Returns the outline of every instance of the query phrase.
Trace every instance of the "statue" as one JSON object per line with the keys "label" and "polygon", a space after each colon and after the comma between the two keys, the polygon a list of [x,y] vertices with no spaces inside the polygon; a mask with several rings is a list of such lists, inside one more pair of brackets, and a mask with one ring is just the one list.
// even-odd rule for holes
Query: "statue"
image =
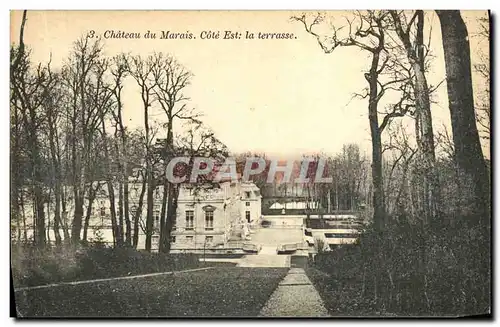
{"label": "statue", "polygon": [[250,240],[250,232],[249,228],[248,223],[245,219],[241,219],[240,222],[242,225],[242,238],[244,238],[246,240]]}

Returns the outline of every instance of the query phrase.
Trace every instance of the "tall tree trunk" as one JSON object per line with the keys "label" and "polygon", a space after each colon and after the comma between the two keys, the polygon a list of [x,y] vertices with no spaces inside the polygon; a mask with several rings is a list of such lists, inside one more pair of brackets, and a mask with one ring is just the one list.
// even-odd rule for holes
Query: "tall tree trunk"
{"label": "tall tree trunk", "polygon": [[[82,224],[83,210],[83,202],[81,198],[81,189],[80,191],[81,184],[80,180],[81,176],[78,164],[76,125],[76,117],[72,117],[72,133],[70,137],[71,139],[71,156],[73,176],[73,196],[75,208],[73,221],[71,227],[71,242],[74,244],[78,244],[80,240],[80,233]],[[74,115],[77,111],[76,106],[74,103]]]}
{"label": "tall tree trunk", "polygon": [[382,156],[382,145],[381,136],[378,119],[378,103],[379,99],[378,90],[378,68],[380,56],[380,52],[374,52],[372,55],[372,59],[370,71],[367,78],[369,85],[369,103],[368,107],[371,137],[372,139],[372,172],[373,194],[374,219],[375,228],[379,230],[383,230],[385,225],[386,214],[383,183]]}
{"label": "tall tree trunk", "polygon": [[[165,173],[165,178],[163,188],[162,200],[160,216],[160,233],[159,252],[164,252],[164,248],[166,241],[167,237],[166,236],[166,230],[167,208],[167,199],[169,198],[170,186],[167,179],[166,175]],[[166,173],[166,168],[165,171]]]}
{"label": "tall tree trunk", "polygon": [[50,213],[51,194],[51,189],[49,188],[48,192],[47,201],[47,206],[46,215],[47,219],[46,232],[46,243],[50,248],[51,244],[50,231],[51,226]]}
{"label": "tall tree trunk", "polygon": [[[72,242],[76,244],[80,243],[82,226],[84,211],[85,183],[87,182],[85,176],[86,170],[86,166],[89,162],[88,158],[90,154],[89,153],[88,136],[85,116],[85,100],[84,79],[79,81],[80,86],[81,106],[80,110],[82,125],[82,134],[83,148],[79,158],[77,159],[75,140],[74,142],[75,160],[79,161],[78,165],[76,165],[74,171],[76,176],[75,185],[75,209],[72,227]],[[83,63],[83,55],[82,57],[82,65]],[[75,138],[76,134],[72,137]],[[77,110],[75,105],[75,111]],[[76,113],[75,118],[76,120]]]}
{"label": "tall tree trunk", "polygon": [[[77,80],[74,88],[73,101],[73,111],[72,124],[77,123],[77,115],[79,114],[81,130],[82,148],[78,158],[78,173],[75,183],[78,187],[77,193],[78,199],[75,196],[75,212],[72,229],[72,240],[76,245],[80,240],[84,212],[83,208],[86,188],[86,183],[93,181],[88,176],[90,170],[92,145],[94,140],[94,135],[98,129],[91,126],[90,119],[92,110],[89,109],[91,102],[87,97],[88,93],[86,87],[94,60],[98,57],[98,53],[88,54],[83,47],[78,58],[77,74],[75,77]],[[78,96],[80,99],[79,107],[77,107],[77,100]],[[100,113],[99,111],[95,114],[102,114],[102,107]],[[92,58],[93,54],[97,57]],[[102,121],[105,118],[101,117]],[[87,45],[85,42],[85,49]]]}
{"label": "tall tree trunk", "polygon": [[415,96],[417,109],[420,113],[421,121],[421,141],[423,162],[424,184],[424,210],[427,224],[437,222],[437,210],[439,203],[439,189],[437,172],[435,167],[436,163],[434,137],[432,122],[432,117],[430,107],[430,100],[429,89],[425,73],[424,43],[423,39],[424,17],[424,12],[421,10],[417,10],[417,16],[416,55],[412,64],[415,75]]}
{"label": "tall tree trunk", "polygon": [[123,195],[124,215],[126,227],[126,232],[125,236],[126,244],[130,246],[132,245],[132,236],[131,223],[129,209],[129,185],[126,160],[124,160],[123,165],[123,172],[124,170],[123,176],[124,178]]}
{"label": "tall tree trunk", "polygon": [[[49,141],[50,155],[52,163],[52,176],[54,188],[55,211],[54,216],[54,223],[53,227],[56,240],[56,245],[60,245],[62,243],[61,240],[60,229],[62,224],[61,219],[61,192],[60,165],[57,158],[55,142],[54,138],[56,137],[54,131],[53,118],[51,115],[49,118]],[[52,113],[50,111],[50,116]]]}
{"label": "tall tree trunk", "polygon": [[18,110],[15,106],[11,106],[11,111],[14,110],[14,116],[11,120],[11,127],[12,125],[14,130],[11,138],[13,142],[11,152],[11,164],[10,169],[11,173],[10,198],[11,215],[10,219],[16,221],[17,231],[17,241],[19,242],[21,238],[20,218],[19,195],[23,184],[21,181],[21,171],[19,156],[20,151],[19,140],[20,135],[19,130],[19,126],[20,122],[19,119]]}
{"label": "tall tree trunk", "polygon": [[36,210],[36,217],[35,221],[36,223],[35,240],[35,244],[40,247],[44,247],[46,244],[46,236],[45,231],[46,233],[45,220],[44,200],[43,191],[41,185],[35,185],[34,190],[35,197],[34,195]]}
{"label": "tall tree trunk", "polygon": [[54,190],[54,199],[55,203],[54,222],[53,227],[55,238],[56,246],[57,246],[61,245],[62,241],[61,235],[60,232],[61,225],[60,223],[61,219],[60,204],[60,195],[57,190]]}
{"label": "tall tree trunk", "polygon": [[27,150],[31,166],[31,179],[33,196],[34,216],[34,222],[35,226],[34,237],[35,244],[39,247],[44,247],[46,244],[46,236],[44,204],[45,200],[43,192],[43,178],[41,170],[42,168],[40,150],[40,145],[38,137],[40,117],[35,107],[33,107],[32,99],[27,98],[25,86],[26,82],[23,75],[19,76],[15,74],[19,69],[19,64],[25,55],[23,38],[27,12],[24,10],[20,33],[20,43],[17,55],[11,66],[11,89],[16,99],[20,101],[21,114],[24,126],[25,126],[27,135]]}
{"label": "tall tree trunk", "polygon": [[[121,144],[119,145],[118,139],[116,143],[117,152],[120,158],[121,174],[121,185],[122,189],[120,192],[119,208],[120,216],[124,218],[126,227],[125,238],[125,242],[128,246],[132,246],[132,230],[129,212],[129,191],[128,168],[127,159],[128,161],[127,137],[125,128],[123,123],[121,94],[123,86],[122,85],[123,78],[125,74],[125,70],[122,70],[122,62],[117,62],[118,65],[115,77],[115,87],[112,91],[116,99],[117,110],[115,118],[116,122],[116,130],[120,135]],[[121,225],[123,231],[123,223]],[[119,148],[121,145],[121,152]],[[115,138],[117,134],[115,133]]]}
{"label": "tall tree trunk", "polygon": [[149,120],[148,115],[148,104],[146,104],[144,112],[145,127],[146,147],[146,177],[147,181],[146,218],[146,229],[145,250],[149,252],[151,251],[152,242],[153,226],[153,212],[154,190],[155,189],[153,171],[152,160],[152,156],[150,142]]}
{"label": "tall tree trunk", "polygon": [[[11,122],[14,127],[14,134],[12,138],[14,142],[12,151],[11,152],[11,196],[11,220],[14,219],[18,227],[20,225],[20,195],[22,198],[22,190],[23,186],[21,169],[19,157],[20,151],[20,145],[19,141],[20,133],[20,127],[21,119],[18,110],[14,104],[13,106],[14,114],[13,121]],[[24,30],[27,19],[27,10],[24,10],[20,29],[19,42],[19,47],[16,59],[12,65],[10,70],[11,86],[14,79],[15,73],[19,66],[19,62],[25,54],[24,47]],[[18,241],[20,241],[21,232],[19,228],[18,229]],[[24,233],[26,233],[25,221],[24,220],[25,218],[23,214],[24,229]],[[15,91],[13,95],[17,95]]]}
{"label": "tall tree trunk", "polygon": [[144,199],[144,196],[146,192],[147,184],[147,180],[144,175],[142,178],[142,183],[141,192],[139,198],[139,200],[136,212],[135,212],[133,224],[134,224],[133,229],[133,244],[132,244],[134,248],[137,248],[138,244],[139,234],[139,220],[141,216]]}
{"label": "tall tree trunk", "polygon": [[414,16],[416,24],[416,36],[413,45],[410,38],[411,25],[404,28],[401,24],[400,14],[396,11],[392,9],[391,14],[395,24],[396,31],[405,48],[407,55],[409,61],[415,74],[414,79],[414,90],[416,110],[416,118],[418,126],[417,133],[417,140],[421,154],[423,190],[423,205],[425,220],[426,223],[431,223],[437,219],[437,210],[440,200],[438,178],[435,166],[436,161],[432,117],[430,107],[430,93],[425,73],[424,38],[424,12],[421,10],[417,10]]}
{"label": "tall tree trunk", "polygon": [[61,218],[63,228],[64,242],[65,244],[69,244],[71,241],[71,237],[69,233],[68,223],[67,218],[67,214],[68,214],[67,210],[66,191],[64,187],[62,187],[61,198],[62,220]]}
{"label": "tall tree trunk", "polygon": [[[63,220],[62,216],[66,209],[66,202],[63,183],[64,184],[63,178],[61,158],[58,131],[56,127],[54,130],[55,147],[54,147],[55,179],[56,211],[56,219],[58,222],[59,231],[62,227],[65,242],[69,242],[70,236],[68,229],[67,222]],[[59,199],[59,203],[57,203],[57,199]]]}
{"label": "tall tree trunk", "polygon": [[24,196],[23,192],[20,192],[20,206],[22,219],[23,227],[23,234],[24,242],[26,243],[28,242],[27,227],[26,220],[26,216],[24,202]]}
{"label": "tall tree trunk", "polygon": [[132,245],[132,234],[130,217],[129,208],[129,189],[128,170],[128,166],[127,143],[126,132],[122,122],[121,111],[121,101],[118,96],[119,106],[120,106],[118,114],[119,119],[118,124],[120,129],[121,143],[122,150],[121,151],[121,169],[121,177],[123,188],[122,192],[119,194],[123,194],[120,204],[120,215],[124,217],[126,228],[125,237],[125,241],[128,246]]}
{"label": "tall tree trunk", "polygon": [[123,246],[125,241],[124,234],[124,226],[123,193],[124,175],[122,165],[123,160],[124,162],[124,157],[121,151],[120,152],[120,147],[119,143],[117,139],[118,125],[115,131],[113,142],[116,153],[118,157],[119,174],[118,179],[119,183],[118,184],[118,212],[117,229],[117,233],[119,234],[118,238],[121,242],[120,246]]}
{"label": "tall tree trunk", "polygon": [[113,184],[110,178],[108,178],[106,182],[108,192],[108,196],[110,203],[110,214],[112,229],[113,233],[114,243],[117,246],[122,246],[122,241],[120,238],[116,216],[115,197]]}
{"label": "tall tree trunk", "polygon": [[116,215],[115,196],[115,192],[113,184],[113,174],[110,163],[110,158],[109,154],[107,138],[105,126],[104,114],[102,114],[101,121],[102,127],[103,147],[106,164],[106,182],[108,194],[110,205],[110,215],[113,234],[114,244],[120,248],[123,244],[123,240],[120,233]]}
{"label": "tall tree trunk", "polygon": [[73,244],[79,244],[81,237],[82,223],[84,211],[83,213],[83,199],[81,195],[82,194],[78,187],[74,192],[74,196],[75,208],[73,221],[71,231],[71,240]]}
{"label": "tall tree trunk", "polygon": [[171,246],[171,233],[176,219],[177,203],[179,192],[179,185],[172,184],[170,183],[168,200],[167,213],[166,225],[165,230],[165,235],[164,252],[169,253]]}
{"label": "tall tree trunk", "polygon": [[153,171],[150,163],[149,162],[147,172],[147,207],[146,228],[146,232],[145,249],[150,252],[152,248],[153,223],[154,195],[154,190],[155,188],[153,180]]}
{"label": "tall tree trunk", "polygon": [[164,149],[165,151],[165,176],[163,186],[163,193],[160,220],[160,233],[159,252],[168,252],[170,248],[169,244],[170,242],[170,234],[168,226],[168,218],[170,213],[169,210],[172,210],[172,206],[173,186],[169,181],[167,175],[167,166],[173,155],[173,122],[171,114],[172,110],[168,110],[167,136]]}
{"label": "tall tree trunk", "polygon": [[475,119],[473,92],[471,72],[470,49],[467,29],[459,11],[453,10],[448,11],[436,10],[437,14],[440,20],[447,80],[447,86],[453,138],[455,149],[455,158],[457,170],[460,177],[460,188],[462,200],[461,210],[463,215],[467,217],[471,224],[489,228],[491,216],[489,206],[489,178],[482,151]]}
{"label": "tall tree trunk", "polygon": [[82,240],[86,243],[88,242],[88,230],[92,213],[93,204],[95,200],[97,193],[100,188],[100,184],[98,181],[97,184],[95,188],[94,189],[92,183],[90,184],[89,189],[89,193],[88,204],[84,223]]}
{"label": "tall tree trunk", "polygon": [[[411,200],[412,206],[412,215],[415,216],[416,214],[419,216],[423,215],[422,204],[421,200],[423,196],[424,192],[420,183],[422,174],[420,167],[420,165],[416,165],[413,170],[412,177],[412,182],[415,198],[414,200]],[[415,132],[417,148],[417,162],[422,162],[422,132],[421,111],[416,109],[415,114]],[[414,183],[416,178],[419,180],[419,183]]]}
{"label": "tall tree trunk", "polygon": [[87,244],[88,242],[88,230],[92,213],[92,208],[93,196],[91,191],[90,190],[89,195],[88,204],[86,210],[84,222],[83,227],[82,243]]}
{"label": "tall tree trunk", "polygon": [[118,201],[118,227],[120,238],[121,241],[124,242],[124,231],[123,202],[123,181],[121,180],[119,184],[119,188],[118,193],[119,196]]}
{"label": "tall tree trunk", "polygon": [[[56,179],[55,202],[55,224],[57,224],[58,232],[62,228],[63,232],[64,240],[69,241],[70,237],[67,225],[65,221],[63,221],[62,216],[66,209],[65,201],[61,184],[60,179],[58,183],[57,178]],[[60,232],[56,233],[60,235]]]}
{"label": "tall tree trunk", "polygon": [[[30,149],[30,157],[32,168],[33,193],[34,197],[35,215],[34,214],[36,228],[34,236],[35,244],[39,247],[44,247],[46,243],[45,211],[44,204],[45,201],[43,191],[43,184],[41,172],[40,153],[39,144],[37,135],[37,131],[34,126],[30,129],[28,138]],[[37,120],[36,114],[31,109],[30,118],[30,123],[35,124]],[[26,126],[30,126],[27,123]]]}

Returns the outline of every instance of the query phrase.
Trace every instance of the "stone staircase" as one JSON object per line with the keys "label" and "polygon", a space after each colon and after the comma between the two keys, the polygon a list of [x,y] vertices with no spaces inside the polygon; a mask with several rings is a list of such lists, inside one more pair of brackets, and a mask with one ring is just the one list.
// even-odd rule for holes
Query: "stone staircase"
{"label": "stone staircase", "polygon": [[290,255],[278,255],[275,246],[263,245],[261,249],[258,254],[251,255],[247,255],[243,257],[238,265],[240,267],[290,267]]}

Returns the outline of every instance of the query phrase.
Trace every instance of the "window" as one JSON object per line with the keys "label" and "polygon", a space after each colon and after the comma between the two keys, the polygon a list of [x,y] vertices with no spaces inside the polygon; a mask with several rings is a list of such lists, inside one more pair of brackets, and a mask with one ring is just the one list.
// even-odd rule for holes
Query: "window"
{"label": "window", "polygon": [[160,212],[157,210],[155,210],[155,221],[156,225],[159,225]]}
{"label": "window", "polygon": [[101,207],[100,210],[100,214],[101,216],[105,216],[106,215],[106,211],[105,207]]}
{"label": "window", "polygon": [[250,206],[250,202],[246,202],[246,205],[247,207]]}
{"label": "window", "polygon": [[251,196],[251,192],[245,192],[245,196],[246,198],[250,198]]}
{"label": "window", "polygon": [[176,241],[176,237],[175,236],[171,236],[171,243],[175,243]]}
{"label": "window", "polygon": [[206,236],[205,239],[205,243],[212,243],[213,241],[213,236]]}
{"label": "window", "polygon": [[189,210],[185,212],[186,216],[186,230],[193,230],[194,228],[194,211],[190,210]]}
{"label": "window", "polygon": [[205,212],[205,229],[208,230],[213,230],[214,215],[214,211],[210,210],[206,211]]}
{"label": "window", "polygon": [[176,219],[174,219],[172,223],[172,230],[176,230]]}
{"label": "window", "polygon": [[186,240],[188,243],[192,243],[193,241],[193,236],[186,236]]}
{"label": "window", "polygon": [[250,211],[246,211],[245,214],[247,222],[250,222],[251,218]]}

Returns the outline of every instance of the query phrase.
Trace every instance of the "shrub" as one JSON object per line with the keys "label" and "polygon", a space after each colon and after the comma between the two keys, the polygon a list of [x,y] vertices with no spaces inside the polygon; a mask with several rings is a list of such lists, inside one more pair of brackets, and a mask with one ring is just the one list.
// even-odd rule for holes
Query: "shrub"
{"label": "shrub", "polygon": [[317,253],[313,267],[328,274],[329,278],[323,277],[317,280],[323,284],[317,289],[324,288],[337,294],[325,296],[334,299],[330,305],[334,311],[343,314],[349,314],[346,308],[355,304],[359,312],[365,312],[404,315],[459,315],[482,314],[490,312],[490,294],[491,290],[489,234],[483,230],[461,226],[422,227],[418,225],[394,223],[381,234],[369,228],[360,238],[358,244],[338,247],[327,253]]}
{"label": "shrub", "polygon": [[197,254],[174,254],[152,253],[129,248],[89,247],[80,247],[76,248],[69,246],[67,247],[49,248],[41,250],[31,247],[21,247],[13,248],[11,265],[13,278],[16,287],[42,285],[50,283],[123,276],[127,275],[179,270],[196,267],[200,265]]}
{"label": "shrub", "polygon": [[326,252],[326,249],[327,245],[325,241],[321,238],[315,238],[314,241],[314,247],[317,254],[318,252],[318,254]]}

